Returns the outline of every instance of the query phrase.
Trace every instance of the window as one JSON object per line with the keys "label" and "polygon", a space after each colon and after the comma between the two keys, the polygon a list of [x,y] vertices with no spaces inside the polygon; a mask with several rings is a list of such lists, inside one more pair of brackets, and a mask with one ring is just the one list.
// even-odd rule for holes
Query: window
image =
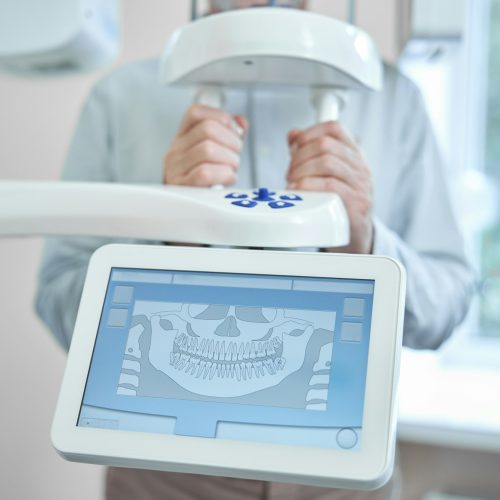
{"label": "window", "polygon": [[478,364],[483,360],[488,364],[497,366],[500,347],[500,200],[497,194],[500,189],[500,0],[479,2],[469,0],[463,37],[459,40],[422,39],[410,42],[400,61],[401,68],[421,89],[448,167],[448,174],[457,209],[481,282],[481,292],[472,307],[466,323],[443,350],[455,360]]}
{"label": "window", "polygon": [[[491,0],[489,17],[485,21],[488,36],[486,38],[488,59],[487,74],[487,98],[484,171],[488,177],[495,180],[500,186],[500,0]],[[481,243],[481,273],[483,281],[480,311],[480,335],[492,337],[500,337],[500,217],[484,232]]]}

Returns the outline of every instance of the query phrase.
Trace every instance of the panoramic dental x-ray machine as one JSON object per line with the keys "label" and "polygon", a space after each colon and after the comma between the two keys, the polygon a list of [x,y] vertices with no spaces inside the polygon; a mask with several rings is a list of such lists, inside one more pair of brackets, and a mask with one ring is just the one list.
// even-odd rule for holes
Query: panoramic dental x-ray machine
{"label": "panoramic dental x-ray machine", "polygon": [[[396,388],[404,306],[405,274],[401,266],[389,258],[332,254],[160,246],[110,245],[97,250],[90,262],[52,431],[53,446],[67,459],[85,462],[362,489],[379,487],[391,476],[394,455]],[[94,235],[169,242],[268,248],[339,247],[349,243],[349,222],[342,200],[335,194],[280,191],[263,188],[252,190],[213,189],[85,183],[1,182],[0,187],[0,235]],[[370,37],[354,26],[310,12],[268,7],[218,14],[194,21],[176,32],[167,45],[159,67],[163,84],[197,86],[197,102],[223,108],[225,86],[308,85],[319,121],[337,119],[350,91],[358,89],[379,90],[382,83],[381,63]]]}

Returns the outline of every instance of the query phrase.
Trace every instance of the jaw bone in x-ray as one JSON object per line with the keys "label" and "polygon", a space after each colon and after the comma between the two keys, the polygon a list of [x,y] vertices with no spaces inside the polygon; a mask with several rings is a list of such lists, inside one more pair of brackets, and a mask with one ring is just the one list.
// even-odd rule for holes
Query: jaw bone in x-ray
{"label": "jaw bone in x-ray", "polygon": [[118,394],[125,395],[138,395],[140,372],[137,380],[127,367],[134,358],[147,363],[170,379],[183,389],[204,398],[237,398],[255,394],[277,386],[295,373],[303,380],[304,391],[310,391],[302,396],[305,407],[311,404],[311,384],[326,345],[332,345],[336,312],[240,306],[236,305],[159,303],[138,303],[135,317],[147,318],[146,328],[149,332],[150,339],[142,350],[139,346],[139,338],[145,330],[144,323],[138,323],[130,329]]}

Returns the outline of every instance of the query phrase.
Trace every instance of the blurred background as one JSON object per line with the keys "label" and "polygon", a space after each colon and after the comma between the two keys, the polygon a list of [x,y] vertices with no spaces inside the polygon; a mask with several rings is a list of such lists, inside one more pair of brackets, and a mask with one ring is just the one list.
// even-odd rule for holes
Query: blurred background
{"label": "blurred background", "polygon": [[[445,159],[456,206],[482,285],[465,323],[438,352],[404,350],[400,391],[399,449],[404,500],[455,498],[500,499],[500,226],[498,193],[500,185],[500,0],[358,0],[355,21],[375,38],[386,61],[397,65],[422,89]],[[99,499],[102,490],[103,468],[65,462],[51,448],[49,437],[50,425],[66,357],[33,312],[33,299],[42,239],[0,240],[0,302],[3,327],[0,372],[3,390],[0,418],[0,499]],[[121,42],[119,56],[103,69],[64,76],[26,79],[0,72],[0,179],[58,180],[79,111],[94,82],[119,65],[159,55],[171,31],[190,20],[190,0],[121,0]],[[349,11],[345,0],[314,0],[313,9],[345,20]]]}

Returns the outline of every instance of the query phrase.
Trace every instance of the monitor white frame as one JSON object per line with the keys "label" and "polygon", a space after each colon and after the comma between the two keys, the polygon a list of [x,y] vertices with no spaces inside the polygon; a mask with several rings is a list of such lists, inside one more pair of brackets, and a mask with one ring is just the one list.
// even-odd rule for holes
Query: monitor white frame
{"label": "monitor white frame", "polygon": [[[68,460],[108,465],[298,483],[340,488],[373,489],[382,486],[392,475],[395,446],[397,385],[402,337],[406,276],[403,267],[396,261],[387,257],[321,253],[278,252],[268,251],[130,245],[108,245],[96,250],[90,261],[65,372],[52,427],[52,442],[57,451]],[[77,427],[78,420],[109,280],[112,268],[147,269],[309,277],[375,280],[362,430],[363,434],[361,449],[355,451],[272,444],[106,429]]]}

